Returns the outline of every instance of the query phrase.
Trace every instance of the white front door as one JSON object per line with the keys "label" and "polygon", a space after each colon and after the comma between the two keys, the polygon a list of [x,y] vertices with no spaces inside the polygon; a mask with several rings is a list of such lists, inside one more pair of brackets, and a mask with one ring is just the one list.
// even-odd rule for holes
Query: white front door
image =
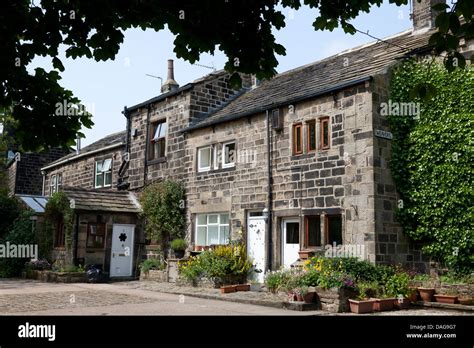
{"label": "white front door", "polygon": [[266,225],[264,217],[259,213],[253,212],[249,212],[247,222],[248,230],[247,237],[247,250],[248,255],[253,261],[256,270],[261,270],[261,272],[255,274],[254,279],[263,284],[264,279],[265,263],[265,237]]}
{"label": "white front door", "polygon": [[299,240],[299,226],[300,224],[299,219],[283,219],[282,224],[282,259],[282,263],[284,267],[288,267],[296,261],[298,260],[299,256],[300,245]]}
{"label": "white front door", "polygon": [[134,243],[134,235],[135,225],[117,224],[113,224],[112,241],[111,257],[110,268],[110,277],[128,277],[132,276],[133,255]]}

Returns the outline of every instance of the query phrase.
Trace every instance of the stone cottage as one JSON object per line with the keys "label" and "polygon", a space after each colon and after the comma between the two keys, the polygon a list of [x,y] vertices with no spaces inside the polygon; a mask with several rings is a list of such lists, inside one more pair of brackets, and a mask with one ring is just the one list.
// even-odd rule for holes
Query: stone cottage
{"label": "stone cottage", "polygon": [[[428,260],[405,236],[395,218],[397,193],[388,167],[391,133],[381,104],[388,101],[389,68],[406,57],[430,54],[428,40],[433,31],[433,14],[430,7],[439,0],[413,1],[414,28],[390,37],[354,48],[314,63],[276,75],[273,79],[260,82],[249,76],[243,76],[242,89],[235,90],[229,84],[229,74],[220,70],[182,86],[175,81],[172,60],[168,64],[168,77],[159,96],[124,109],[128,128],[115,148],[99,144],[95,152],[76,161],[63,159],[43,169],[47,171],[44,187],[52,187],[53,176],[63,173],[63,185],[107,193],[113,191],[138,192],[152,182],[167,179],[182,182],[186,190],[187,238],[192,246],[222,244],[238,239],[243,240],[257,267],[263,270],[289,266],[299,259],[301,251],[332,255],[347,254],[382,263],[397,262],[424,269]],[[96,187],[98,162],[112,156],[112,163],[101,162],[101,168],[110,168],[112,175],[109,187]],[[467,43],[462,43],[466,56],[471,49]],[[100,154],[100,145],[105,152]]]}

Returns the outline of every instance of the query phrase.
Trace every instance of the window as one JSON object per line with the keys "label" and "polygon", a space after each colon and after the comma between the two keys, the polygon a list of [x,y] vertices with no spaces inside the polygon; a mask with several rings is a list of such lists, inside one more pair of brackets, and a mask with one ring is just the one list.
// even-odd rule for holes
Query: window
{"label": "window", "polygon": [[235,146],[235,142],[231,142],[223,144],[222,149],[223,147],[223,158],[222,167],[225,168],[231,167],[235,166],[235,159],[236,153]]}
{"label": "window", "polygon": [[325,228],[326,238],[327,244],[331,245],[335,242],[337,246],[343,243],[342,236],[342,220],[340,215],[328,215],[327,217],[326,215]]}
{"label": "window", "polygon": [[318,216],[306,216],[305,219],[305,229],[306,237],[305,235],[306,246],[308,247],[312,247],[321,246],[321,238],[320,217]]}
{"label": "window", "polygon": [[87,247],[90,248],[103,249],[104,247],[105,233],[105,224],[103,223],[90,223],[89,225],[88,223],[87,243]]}
{"label": "window", "polygon": [[320,119],[320,148],[323,149],[329,149],[330,145],[330,136],[329,131],[330,133],[329,126],[329,117],[325,117]]}
{"label": "window", "polygon": [[212,158],[212,149],[211,145],[206,147],[200,148],[198,150],[198,172],[202,172],[211,170]]}
{"label": "window", "polygon": [[196,215],[196,236],[195,241],[196,245],[208,246],[212,245],[221,244],[228,244],[230,240],[229,227],[229,214],[225,213],[218,213],[214,214],[200,214]]}
{"label": "window", "polygon": [[307,146],[308,152],[315,151],[316,151],[316,123],[313,119],[313,121],[309,121],[307,124]]}
{"label": "window", "polygon": [[299,223],[297,222],[287,222],[286,225],[286,244],[299,244]]}
{"label": "window", "polygon": [[302,124],[297,124],[293,125],[293,153],[294,155],[303,153],[303,148],[302,129]]}
{"label": "window", "polygon": [[55,223],[54,247],[64,247],[65,243],[65,234],[64,225],[62,221]]}
{"label": "window", "polygon": [[149,160],[152,160],[164,158],[166,153],[166,146],[167,124],[165,120],[152,124],[151,128],[152,132],[151,141],[149,152]]}
{"label": "window", "polygon": [[51,176],[50,183],[50,195],[51,195],[59,191],[62,185],[62,174],[55,174]]}
{"label": "window", "polygon": [[112,158],[96,161],[95,168],[95,188],[108,187],[110,187],[112,183]]}

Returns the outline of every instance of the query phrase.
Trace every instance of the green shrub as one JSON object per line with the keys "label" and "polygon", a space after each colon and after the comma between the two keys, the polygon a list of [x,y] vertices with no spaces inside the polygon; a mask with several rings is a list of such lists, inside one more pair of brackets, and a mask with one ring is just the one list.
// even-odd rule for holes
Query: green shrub
{"label": "green shrub", "polygon": [[392,275],[388,277],[384,285],[384,293],[389,297],[400,297],[398,296],[409,297],[409,282],[410,278],[408,274],[400,272]]}
{"label": "green shrub", "polygon": [[200,277],[204,277],[209,279],[216,278],[223,278],[235,276],[244,278],[248,275],[253,266],[252,262],[248,259],[245,246],[241,245],[218,245],[214,249],[202,252],[198,257],[191,258],[180,266],[180,273],[188,279],[196,279]]}
{"label": "green shrub", "polygon": [[151,258],[144,261],[140,264],[140,268],[142,272],[146,273],[150,270],[152,269],[155,270],[162,270],[166,267],[165,266],[161,261],[160,259],[156,258]]}
{"label": "green shrub", "polygon": [[188,245],[187,244],[186,240],[182,239],[175,239],[171,242],[170,246],[172,250],[179,251],[185,251]]}
{"label": "green shrub", "polygon": [[367,281],[362,281],[358,283],[356,289],[358,293],[357,298],[358,300],[362,300],[370,298],[377,296],[377,291],[378,293],[379,286],[378,282],[374,281],[371,282]]}
{"label": "green shrub", "polygon": [[296,274],[295,270],[283,269],[275,271],[268,272],[265,276],[265,285],[269,291],[275,293],[279,291],[287,291],[288,289],[292,289],[298,285],[298,281],[294,279],[302,275]]}
{"label": "green shrub", "polygon": [[18,200],[13,197],[9,197],[6,192],[0,191],[0,239],[8,232],[11,226],[14,222],[21,214],[21,208]]}
{"label": "green shrub", "polygon": [[[33,213],[29,211],[25,211],[20,214],[20,216],[10,227],[9,231],[4,236],[0,243],[5,245],[7,241],[11,244],[22,245],[28,245],[35,244],[35,233],[30,219],[33,215]],[[27,258],[0,258],[0,277],[13,277],[20,276],[22,271],[25,269],[26,263],[30,260]]]}
{"label": "green shrub", "polygon": [[140,197],[140,201],[142,208],[142,215],[146,220],[146,231],[149,238],[158,240],[164,250],[171,239],[182,238],[184,235],[184,231],[186,223],[184,212],[184,189],[182,185],[176,182],[167,179],[166,181],[153,183],[144,189]]}

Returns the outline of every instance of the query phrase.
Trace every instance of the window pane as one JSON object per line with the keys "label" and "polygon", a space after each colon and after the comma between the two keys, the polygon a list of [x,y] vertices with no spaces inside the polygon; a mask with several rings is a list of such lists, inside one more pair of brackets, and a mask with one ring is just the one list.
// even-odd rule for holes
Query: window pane
{"label": "window pane", "polygon": [[218,222],[218,215],[214,214],[210,215],[208,215],[208,223],[211,224],[217,224]]}
{"label": "window pane", "polygon": [[334,241],[337,245],[342,244],[342,221],[340,216],[328,216],[327,223],[328,221],[328,243],[332,245]]}
{"label": "window pane", "polygon": [[309,150],[311,151],[316,150],[316,123],[314,122],[310,122],[308,125],[308,140]]}
{"label": "window pane", "polygon": [[199,156],[200,164],[200,168],[210,167],[211,162],[211,158],[210,154],[211,154],[209,146],[208,148],[204,148],[199,150]]}
{"label": "window pane", "polygon": [[156,124],[154,133],[153,138],[153,140],[157,140],[159,137],[161,126],[161,124]]}
{"label": "window pane", "polygon": [[197,224],[200,225],[206,225],[207,223],[207,216],[204,214],[201,214],[197,215]]}
{"label": "window pane", "polygon": [[228,164],[236,162],[235,161],[235,143],[230,143],[232,144],[226,144],[224,147],[224,164]]}
{"label": "window pane", "polygon": [[208,245],[219,244],[219,227],[217,226],[208,226]]}
{"label": "window pane", "polygon": [[112,159],[105,159],[103,163],[102,170],[101,170],[102,172],[106,172],[110,170],[111,169]]}
{"label": "window pane", "polygon": [[158,142],[154,142],[153,145],[152,155],[151,157],[152,159],[156,159],[160,157],[159,156],[160,147]]}
{"label": "window pane", "polygon": [[297,126],[299,127],[296,127],[296,150],[297,152],[301,152],[302,151],[301,146],[301,127]]}
{"label": "window pane", "polygon": [[158,137],[159,138],[161,138],[166,136],[167,130],[167,124],[168,123],[164,122],[160,124],[161,126],[160,128],[159,126]]}
{"label": "window pane", "polygon": [[206,238],[207,228],[205,227],[199,227],[197,228],[196,245],[206,245]]}
{"label": "window pane", "polygon": [[222,225],[229,224],[229,214],[221,214],[220,217],[220,224]]}
{"label": "window pane", "polygon": [[308,241],[308,246],[320,246],[321,242],[320,241],[321,234],[320,236],[320,220],[319,216],[308,216],[306,222],[307,220],[308,227],[307,225]]}
{"label": "window pane", "polygon": [[55,186],[56,184],[57,176],[55,175],[54,174],[51,178],[51,185],[49,186]]}
{"label": "window pane", "polygon": [[62,174],[59,174],[57,178],[58,178],[57,181],[58,186],[62,185]]}
{"label": "window pane", "polygon": [[98,187],[102,187],[103,185],[103,180],[104,180],[103,178],[104,174],[102,173],[100,174],[96,174],[96,179],[95,186]]}
{"label": "window pane", "polygon": [[327,120],[324,120],[322,124],[322,133],[323,131],[322,137],[323,147],[325,147],[329,146],[329,124]]}
{"label": "window pane", "polygon": [[289,244],[299,244],[299,223],[295,222],[294,223],[290,222],[286,224],[286,243]]}
{"label": "window pane", "polygon": [[110,172],[106,173],[105,174],[105,185],[111,185],[112,181],[112,173]]}
{"label": "window pane", "polygon": [[220,229],[220,239],[219,244],[228,244],[229,242],[229,227],[227,226],[221,226]]}
{"label": "window pane", "polygon": [[156,153],[159,159],[160,158],[165,157],[165,147],[166,149],[165,142],[166,142],[164,138],[161,139],[156,142],[158,149]]}
{"label": "window pane", "polygon": [[96,164],[96,173],[98,173],[102,172],[103,165],[103,161],[97,161]]}

